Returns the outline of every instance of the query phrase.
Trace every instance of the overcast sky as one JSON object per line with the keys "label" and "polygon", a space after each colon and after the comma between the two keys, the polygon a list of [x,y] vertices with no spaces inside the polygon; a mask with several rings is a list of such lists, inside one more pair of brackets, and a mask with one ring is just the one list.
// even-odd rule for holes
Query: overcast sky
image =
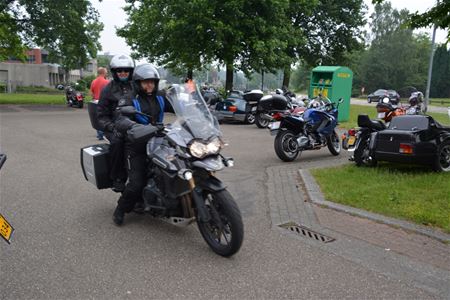
{"label": "overcast sky", "polygon": [[[95,8],[100,12],[100,20],[104,25],[104,29],[101,35],[100,41],[102,45],[102,52],[109,52],[112,54],[128,54],[132,51],[126,44],[124,39],[116,35],[115,28],[125,25],[127,17],[122,8],[126,5],[124,0],[104,0],[100,2],[97,0],[91,0],[91,2]],[[433,0],[391,0],[392,6],[397,9],[401,9],[405,8],[412,12],[418,11],[423,12],[432,7],[437,2]],[[437,30],[436,42],[444,42],[446,37],[446,32],[443,30]],[[368,16],[373,10],[373,5],[371,4],[371,0],[364,0],[369,7],[369,11]],[[432,29],[428,28],[420,31],[428,32],[431,37]]]}

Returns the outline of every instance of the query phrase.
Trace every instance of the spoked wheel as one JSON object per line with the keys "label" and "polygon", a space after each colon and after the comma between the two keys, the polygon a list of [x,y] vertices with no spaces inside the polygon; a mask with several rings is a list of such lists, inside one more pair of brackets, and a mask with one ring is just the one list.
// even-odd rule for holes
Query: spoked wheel
{"label": "spoked wheel", "polygon": [[338,134],[337,135],[336,131],[332,131],[334,132],[326,138],[327,142],[327,146],[329,150],[331,153],[332,154],[336,156],[340,154],[341,148],[341,146]]}
{"label": "spoked wheel", "polygon": [[225,257],[229,257],[235,254],[241,247],[243,239],[243,223],[239,209],[233,198],[226,189],[215,193],[207,193],[205,196],[205,204],[211,216],[210,222],[205,223],[197,219],[197,223],[202,236],[213,251],[218,254]]}
{"label": "spoked wheel", "polygon": [[433,164],[433,169],[438,172],[450,172],[450,140],[446,141],[445,141],[439,146],[436,159],[434,165]]}
{"label": "spoked wheel", "polygon": [[377,165],[377,161],[376,160],[371,158],[369,154],[369,143],[370,141],[369,136],[362,136],[360,137],[361,141],[359,143],[356,147],[354,153],[354,160],[357,166],[361,166],[365,165],[366,166],[373,167]]}
{"label": "spoked wheel", "polygon": [[275,151],[278,157],[282,160],[288,162],[295,160],[301,151],[299,149],[297,141],[293,132],[289,130],[285,130],[278,133],[275,139],[274,144]]}
{"label": "spoked wheel", "polygon": [[269,124],[270,121],[267,119],[265,117],[263,112],[258,112],[256,115],[255,123],[258,128],[266,128]]}

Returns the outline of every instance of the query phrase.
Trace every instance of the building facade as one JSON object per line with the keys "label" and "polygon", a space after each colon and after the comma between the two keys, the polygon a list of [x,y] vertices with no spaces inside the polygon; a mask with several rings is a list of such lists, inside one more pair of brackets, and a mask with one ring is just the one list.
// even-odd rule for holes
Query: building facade
{"label": "building facade", "polygon": [[84,70],[71,70],[67,75],[63,68],[57,64],[48,63],[48,52],[40,49],[31,49],[26,52],[27,58],[26,62],[22,62],[19,60],[13,58],[4,62],[0,62],[0,82],[6,86],[6,90],[10,92],[14,92],[18,86],[33,86],[54,87],[58,84],[68,82],[75,82],[85,76],[96,74],[97,61],[92,58]]}

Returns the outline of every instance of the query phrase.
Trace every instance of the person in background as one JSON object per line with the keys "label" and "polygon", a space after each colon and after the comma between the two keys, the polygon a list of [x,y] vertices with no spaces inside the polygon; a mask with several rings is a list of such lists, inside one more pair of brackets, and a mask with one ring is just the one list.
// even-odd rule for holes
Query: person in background
{"label": "person in background", "polygon": [[[107,69],[103,67],[99,67],[97,71],[97,78],[93,80],[90,87],[90,91],[92,96],[92,102],[96,103],[97,105],[100,98],[100,96],[101,92],[105,86],[110,82],[106,79],[107,73]],[[103,131],[99,130],[97,130],[97,138],[98,140],[102,140],[104,139],[103,135],[104,135]]]}

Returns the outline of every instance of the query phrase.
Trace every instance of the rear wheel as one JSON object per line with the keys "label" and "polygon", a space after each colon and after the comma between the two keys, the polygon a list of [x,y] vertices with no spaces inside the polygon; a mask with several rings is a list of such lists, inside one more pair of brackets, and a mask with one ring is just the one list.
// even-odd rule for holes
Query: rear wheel
{"label": "rear wheel", "polygon": [[276,137],[274,143],[275,152],[280,159],[286,162],[292,161],[296,159],[300,152],[297,141],[293,132],[289,130],[285,130],[279,132]]}
{"label": "rear wheel", "polygon": [[361,140],[355,149],[354,154],[354,160],[357,166],[363,166],[363,165],[371,167],[378,165],[376,160],[371,158],[369,154],[369,148],[370,136],[362,136],[358,138],[362,139]]}
{"label": "rear wheel", "polygon": [[447,140],[440,144],[438,148],[437,155],[435,161],[433,165],[433,169],[438,172],[449,172],[450,170],[450,140]]}
{"label": "rear wheel", "polygon": [[341,150],[341,146],[338,134],[337,135],[336,131],[332,131],[334,132],[326,138],[327,142],[327,146],[332,155],[336,155],[335,156],[339,155]]}
{"label": "rear wheel", "polygon": [[83,108],[83,103],[84,102],[80,101],[78,103],[78,108],[81,108],[79,109]]}
{"label": "rear wheel", "polygon": [[243,224],[239,208],[231,195],[226,189],[218,192],[209,192],[205,194],[205,203],[206,207],[209,211],[211,218],[209,222],[202,222],[197,217],[197,223],[201,234],[206,242],[214,252],[222,256],[227,257],[231,256],[238,252],[242,244],[243,238]]}
{"label": "rear wheel", "polygon": [[258,128],[266,128],[268,126],[270,121],[263,116],[266,115],[262,112],[258,112],[256,115],[255,123]]}

